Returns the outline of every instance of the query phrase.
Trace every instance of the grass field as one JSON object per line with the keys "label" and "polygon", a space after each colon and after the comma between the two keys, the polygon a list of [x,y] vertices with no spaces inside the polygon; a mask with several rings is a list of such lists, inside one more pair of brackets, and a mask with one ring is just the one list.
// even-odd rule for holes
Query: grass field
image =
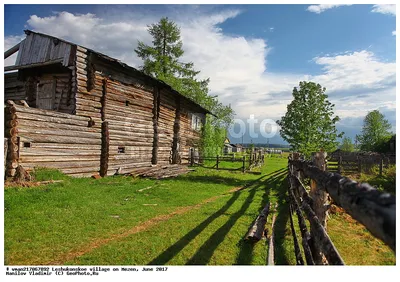
{"label": "grass field", "polygon": [[[275,264],[295,264],[286,194],[287,187],[286,172],[287,158],[268,158],[261,175],[200,168],[193,172],[174,179],[166,179],[161,181],[119,176],[100,179],[73,179],[53,171],[41,170],[37,172],[36,180],[63,179],[63,183],[27,188],[17,187],[5,189],[5,265],[12,265],[74,264],[92,265],[144,265],[148,264],[197,265],[265,265],[268,248],[265,238],[256,244],[247,243],[243,238],[256,217],[267,202],[277,203],[275,234]],[[362,226],[341,214],[336,214],[328,222],[328,231],[347,264],[395,264],[395,255],[382,243],[370,235]],[[270,220],[269,216],[267,226],[270,232]]]}

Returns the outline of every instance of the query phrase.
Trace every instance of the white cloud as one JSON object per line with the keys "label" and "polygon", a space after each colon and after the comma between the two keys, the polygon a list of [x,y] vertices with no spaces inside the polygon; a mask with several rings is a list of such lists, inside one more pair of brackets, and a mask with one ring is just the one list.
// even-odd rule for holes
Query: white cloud
{"label": "white cloud", "polygon": [[318,57],[314,58],[315,63],[321,65],[324,73],[311,78],[317,81],[331,91],[355,89],[377,89],[384,88],[389,84],[394,84],[396,77],[396,62],[381,62],[371,51],[361,50],[363,51],[341,54],[343,55]]}
{"label": "white cloud", "polygon": [[370,11],[373,12],[378,13],[387,14],[395,16],[396,14],[396,5],[394,4],[376,4],[378,5],[374,5],[372,10]]}
{"label": "white cloud", "polygon": [[319,14],[329,9],[335,8],[341,6],[351,6],[351,4],[321,4],[317,5],[312,5],[308,6],[307,11]]}
{"label": "white cloud", "polygon": [[395,36],[396,36],[396,30],[394,31],[392,31],[392,35]]}

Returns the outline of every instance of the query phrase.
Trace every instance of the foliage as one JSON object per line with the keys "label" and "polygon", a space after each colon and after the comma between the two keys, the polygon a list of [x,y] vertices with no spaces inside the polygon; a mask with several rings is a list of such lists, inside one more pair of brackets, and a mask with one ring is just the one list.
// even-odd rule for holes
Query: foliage
{"label": "foliage", "polygon": [[368,174],[362,173],[358,179],[355,179],[360,182],[365,182],[375,187],[379,190],[387,192],[394,194],[396,194],[396,165],[390,165],[389,167],[385,168],[383,168],[383,172],[381,176],[377,172],[370,174]]}
{"label": "foliage", "polygon": [[316,83],[303,81],[299,83],[299,89],[295,86],[292,93],[293,101],[288,105],[286,115],[276,122],[281,127],[280,134],[291,146],[292,150],[300,152],[308,156],[313,152],[319,151],[321,148],[328,152],[334,150],[338,145],[336,139],[342,137],[343,133],[338,133],[335,125],[339,120],[338,116],[333,116],[333,109],[334,105],[328,101],[328,97],[325,93],[326,89],[321,87],[321,85]]}
{"label": "foliage", "polygon": [[342,143],[340,147],[341,150],[343,151],[350,152],[354,151],[354,146],[352,142],[351,138],[347,137],[344,137],[342,141]]}
{"label": "foliage", "polygon": [[141,68],[143,72],[156,78],[162,80],[179,92],[217,115],[217,117],[207,119],[206,126],[208,127],[203,133],[203,137],[204,141],[202,147],[207,148],[211,146],[207,151],[217,151],[219,147],[223,145],[223,141],[219,144],[221,132],[225,130],[233,121],[234,112],[230,106],[226,106],[219,102],[216,96],[212,96],[208,95],[208,90],[209,78],[203,80],[196,78],[200,72],[195,70],[193,62],[181,62],[180,59],[184,53],[182,40],[180,34],[180,29],[177,24],[167,18],[161,18],[159,22],[148,26],[148,30],[153,39],[151,46],[139,41],[137,49],[135,51],[139,58],[143,59],[143,65]]}
{"label": "foliage", "polygon": [[214,120],[215,122],[215,117],[207,115],[205,124],[202,129],[201,150],[204,157],[214,157],[217,155],[221,155],[223,150],[224,144],[224,140],[226,136],[226,129],[221,126],[217,126],[213,125]]}
{"label": "foliage", "polygon": [[364,119],[364,122],[362,132],[359,137],[360,145],[360,149],[366,151],[380,151],[385,150],[385,145],[389,140],[391,136],[391,132],[389,131],[391,127],[390,123],[385,119],[384,115],[377,110],[368,113]]}

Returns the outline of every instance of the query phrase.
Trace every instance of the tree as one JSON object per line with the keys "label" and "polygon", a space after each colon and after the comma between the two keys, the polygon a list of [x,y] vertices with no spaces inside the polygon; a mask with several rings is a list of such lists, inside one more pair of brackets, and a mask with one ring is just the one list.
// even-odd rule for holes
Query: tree
{"label": "tree", "polygon": [[351,152],[354,151],[354,146],[351,139],[348,137],[344,137],[342,141],[342,143],[340,147],[340,149],[347,152]]}
{"label": "tree", "polygon": [[338,133],[335,124],[340,120],[338,116],[334,116],[333,107],[335,106],[327,100],[328,96],[324,93],[326,89],[321,87],[321,85],[316,83],[303,81],[299,83],[299,89],[295,86],[292,93],[294,99],[287,107],[287,112],[277,123],[280,127],[280,136],[291,145],[292,150],[300,152],[309,157],[312,152],[316,152],[322,149],[329,152],[335,149],[338,145],[337,138],[341,138],[344,133]]}
{"label": "tree", "polygon": [[368,113],[364,119],[363,127],[362,132],[359,138],[360,144],[360,149],[366,151],[379,151],[384,148],[384,144],[387,143],[392,135],[393,134],[389,131],[391,127],[390,123],[385,119],[384,115],[377,110]]}
{"label": "tree", "polygon": [[210,127],[203,131],[203,139],[208,139],[203,141],[203,149],[206,145],[215,148],[223,147],[223,141],[216,137],[222,134],[221,132],[225,130],[233,122],[234,112],[230,106],[226,106],[219,102],[216,96],[213,97],[208,95],[208,90],[209,79],[200,80],[195,77],[201,72],[195,70],[193,62],[181,62],[180,59],[184,53],[183,49],[183,45],[180,34],[180,28],[172,21],[167,18],[161,18],[159,22],[148,26],[148,30],[153,39],[152,46],[147,45],[139,41],[137,49],[135,51],[139,58],[143,60],[144,65],[140,68],[144,73],[164,81],[180,93],[196,102],[213,113],[216,113],[217,117],[207,118],[205,122],[210,124]]}

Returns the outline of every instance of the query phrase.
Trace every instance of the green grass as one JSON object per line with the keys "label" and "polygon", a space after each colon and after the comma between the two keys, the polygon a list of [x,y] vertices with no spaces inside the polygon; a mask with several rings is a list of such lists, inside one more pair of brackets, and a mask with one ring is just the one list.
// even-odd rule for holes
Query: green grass
{"label": "green grass", "polygon": [[[277,203],[275,233],[275,264],[295,264],[293,241],[290,230],[287,201],[286,158],[268,158],[261,175],[202,168],[188,174],[173,179],[153,180],[119,176],[100,179],[76,179],[65,176],[56,171],[37,170],[35,180],[62,179],[61,183],[29,188],[6,188],[4,192],[5,202],[5,265],[37,265],[55,262],[62,264],[107,265],[184,264],[233,265],[265,265],[268,248],[267,240],[252,244],[243,240],[248,229],[267,202]],[[395,264],[394,254],[378,240],[372,238],[368,244],[358,244],[353,246],[360,253],[374,252],[373,256],[358,257],[346,243],[348,237],[363,231],[359,226],[347,228],[347,220],[336,216],[328,224],[328,233],[332,231],[331,239],[339,245],[345,261],[354,264]],[[184,207],[193,206],[203,202],[203,204],[163,220],[155,221],[137,232],[131,232],[151,219],[168,214]],[[235,192],[230,190],[245,185],[246,189]],[[271,234],[271,215],[266,224]],[[204,200],[216,197],[213,201],[204,204]],[[346,237],[340,228],[346,228]],[[294,218],[295,227],[298,221]]]}

